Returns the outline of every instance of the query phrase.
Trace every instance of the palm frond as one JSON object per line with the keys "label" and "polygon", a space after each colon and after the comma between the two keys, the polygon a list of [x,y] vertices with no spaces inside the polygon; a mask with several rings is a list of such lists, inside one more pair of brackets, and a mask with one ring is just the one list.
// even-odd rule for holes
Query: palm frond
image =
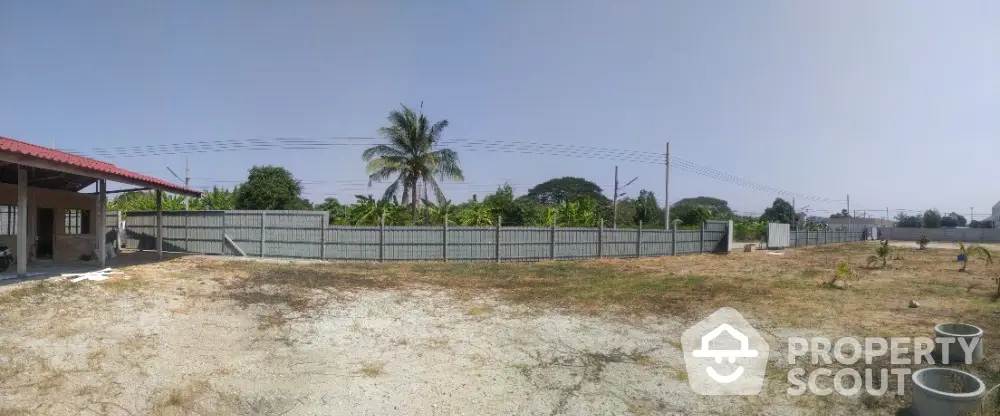
{"label": "palm frond", "polygon": [[362,156],[363,160],[367,162],[377,157],[384,158],[388,157],[395,158],[405,158],[407,154],[405,149],[384,144],[379,144],[363,151]]}
{"label": "palm frond", "polygon": [[980,246],[974,246],[968,248],[967,256],[975,255],[980,258],[986,261],[987,265],[991,265],[993,261],[991,252],[984,247]]}
{"label": "palm frond", "polygon": [[435,175],[440,175],[440,177],[458,181],[464,181],[464,175],[462,170],[459,165],[459,159],[457,153],[450,149],[442,149],[430,153],[429,157],[433,162],[432,170]]}
{"label": "palm frond", "polygon": [[425,182],[430,184],[431,188],[435,194],[435,196],[439,204],[444,203],[446,200],[445,196],[439,185],[432,175],[428,175],[424,177]]}
{"label": "palm frond", "polygon": [[383,194],[382,201],[387,201],[394,197],[398,193],[401,182],[404,180],[404,175],[400,174],[394,182],[388,186]]}

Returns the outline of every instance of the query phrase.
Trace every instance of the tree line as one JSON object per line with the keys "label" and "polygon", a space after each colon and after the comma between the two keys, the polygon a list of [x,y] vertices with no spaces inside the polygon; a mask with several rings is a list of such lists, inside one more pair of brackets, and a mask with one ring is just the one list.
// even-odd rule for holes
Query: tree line
{"label": "tree line", "polygon": [[930,209],[925,211],[922,215],[911,215],[902,212],[896,215],[894,219],[897,227],[912,228],[953,228],[957,227],[984,228],[995,228],[995,222],[986,220],[982,221],[976,220],[969,221],[963,216],[955,212],[943,215],[936,209]]}

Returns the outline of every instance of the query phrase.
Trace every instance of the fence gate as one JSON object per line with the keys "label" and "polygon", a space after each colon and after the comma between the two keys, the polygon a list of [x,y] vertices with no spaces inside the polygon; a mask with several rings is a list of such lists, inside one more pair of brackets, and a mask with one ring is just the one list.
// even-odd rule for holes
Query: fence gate
{"label": "fence gate", "polygon": [[782,248],[790,247],[790,225],[781,223],[768,223],[767,246],[769,249]]}

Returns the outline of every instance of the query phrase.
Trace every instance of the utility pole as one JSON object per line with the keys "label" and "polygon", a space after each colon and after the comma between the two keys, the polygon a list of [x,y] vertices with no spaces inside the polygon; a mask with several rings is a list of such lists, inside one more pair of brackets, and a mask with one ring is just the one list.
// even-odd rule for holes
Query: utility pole
{"label": "utility pole", "polygon": [[616,164],[615,169],[614,183],[613,202],[613,229],[617,229],[617,210],[618,188],[619,184],[618,175],[618,167]]}
{"label": "utility pole", "polygon": [[847,208],[848,216],[848,232],[852,231],[852,221],[850,205],[850,200],[849,193],[846,197]]}
{"label": "utility pole", "polygon": [[670,230],[670,210],[669,195],[670,173],[670,143],[666,141],[665,166],[665,189],[664,200],[665,204],[664,211],[664,219],[665,229]]}
{"label": "utility pole", "polygon": [[889,209],[890,208],[886,207],[886,221],[891,221],[890,215],[889,213]]}
{"label": "utility pole", "polygon": [[[187,155],[185,158],[185,188],[190,188],[190,171],[189,158]],[[189,205],[190,197],[185,197],[185,211],[189,210]]]}

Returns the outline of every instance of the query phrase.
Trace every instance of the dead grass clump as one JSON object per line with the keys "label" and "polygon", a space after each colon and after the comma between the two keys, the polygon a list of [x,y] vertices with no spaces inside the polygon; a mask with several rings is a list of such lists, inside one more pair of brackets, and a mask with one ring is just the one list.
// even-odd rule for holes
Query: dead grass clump
{"label": "dead grass clump", "polygon": [[206,381],[195,381],[179,386],[171,387],[157,395],[153,402],[150,414],[159,416],[162,415],[182,415],[195,414],[199,406],[199,401],[207,394],[212,391],[211,386]]}
{"label": "dead grass clump", "polygon": [[369,378],[373,378],[378,376],[384,374],[385,362],[379,361],[373,361],[371,362],[363,362],[361,368],[357,372],[362,375]]}
{"label": "dead grass clump", "polygon": [[81,286],[63,281],[42,280],[35,282],[26,282],[18,284],[15,288],[6,291],[0,292],[0,304],[11,305],[27,303],[33,304],[50,302],[56,300],[61,300],[75,293],[80,290]]}

